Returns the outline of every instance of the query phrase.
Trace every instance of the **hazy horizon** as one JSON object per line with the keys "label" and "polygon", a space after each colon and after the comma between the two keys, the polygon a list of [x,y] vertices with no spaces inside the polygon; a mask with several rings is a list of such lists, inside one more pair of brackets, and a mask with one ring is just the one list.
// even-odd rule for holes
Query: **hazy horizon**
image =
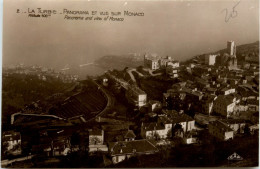
{"label": "hazy horizon", "polygon": [[[259,40],[259,4],[258,0],[248,1],[243,0],[234,8],[237,12],[237,16],[226,22],[224,8],[231,12],[233,7],[240,1],[164,1],[160,2],[156,1],[111,1],[105,2],[95,1],[61,1],[23,0],[19,1],[11,0],[4,0],[3,25],[3,65],[22,63],[29,65],[35,64],[57,68],[61,68],[68,64],[75,65],[87,63],[106,55],[123,55],[131,53],[156,53],[163,56],[169,55],[178,60],[182,61],[196,55],[216,51],[225,48],[227,40],[234,40],[237,45],[252,43]],[[17,9],[27,10],[28,8],[33,9],[39,8],[46,9],[55,9],[61,12],[63,9],[78,10],[121,11],[125,11],[144,12],[144,17],[125,17],[124,22],[116,21],[104,22],[65,20],[63,15],[54,15],[49,18],[31,18],[24,14],[16,14]]]}

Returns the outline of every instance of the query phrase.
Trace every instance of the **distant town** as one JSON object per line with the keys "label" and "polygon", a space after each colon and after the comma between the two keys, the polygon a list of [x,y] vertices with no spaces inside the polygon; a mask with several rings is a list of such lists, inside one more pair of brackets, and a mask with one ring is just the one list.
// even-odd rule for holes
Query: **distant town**
{"label": "distant town", "polygon": [[[148,53],[144,53],[142,57],[142,65],[135,67],[126,67],[122,70],[112,69],[108,70],[99,76],[86,76],[86,79],[79,79],[79,75],[68,75],[63,71],[57,72],[52,69],[39,66],[27,66],[20,64],[15,66],[3,68],[3,94],[1,167],[13,168],[30,167],[34,168],[45,167],[93,167],[225,167],[253,167],[259,165],[259,76],[259,43],[254,51],[247,50],[240,54],[234,41],[227,41],[225,50],[216,53],[204,54],[182,62],[175,60],[173,56],[160,56]],[[27,97],[26,102],[20,100]]]}

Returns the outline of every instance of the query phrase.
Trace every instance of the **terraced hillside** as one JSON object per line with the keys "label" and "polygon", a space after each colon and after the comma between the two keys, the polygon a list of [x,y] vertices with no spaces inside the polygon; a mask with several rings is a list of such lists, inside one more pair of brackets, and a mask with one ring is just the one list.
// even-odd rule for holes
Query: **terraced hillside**
{"label": "terraced hillside", "polygon": [[65,100],[64,101],[61,105],[58,105],[50,111],[51,114],[67,119],[83,115],[84,119],[88,120],[94,117],[100,112],[104,109],[107,103],[107,99],[106,97],[98,87],[92,87],[85,90],[85,91],[70,97]]}

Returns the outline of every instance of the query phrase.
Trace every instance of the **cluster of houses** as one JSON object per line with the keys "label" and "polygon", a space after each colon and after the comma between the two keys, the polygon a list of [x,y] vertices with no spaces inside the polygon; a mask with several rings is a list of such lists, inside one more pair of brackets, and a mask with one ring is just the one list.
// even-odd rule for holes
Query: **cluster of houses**
{"label": "cluster of houses", "polygon": [[[247,63],[248,67],[242,67],[239,65],[240,69],[236,64],[228,64],[224,60],[222,65],[216,59],[220,55],[206,55],[205,60],[199,63],[196,60],[188,65],[184,70],[187,76],[179,79],[182,81],[174,84],[167,92],[163,94],[163,104],[169,109],[174,109],[178,111],[183,110],[187,112],[191,109],[196,114],[203,114],[209,117],[216,116],[219,120],[208,122],[208,129],[210,134],[222,140],[227,140],[231,138],[233,139],[238,129],[233,127],[238,125],[239,130],[244,130],[246,125],[252,133],[258,126],[259,121],[253,121],[260,116],[258,115],[259,109],[259,66],[254,63]],[[227,47],[228,55],[234,59],[236,56],[236,47],[233,41],[229,41]]]}
{"label": "cluster of houses", "polygon": [[195,126],[195,120],[182,112],[178,112],[173,110],[165,110],[165,109],[160,113],[162,114],[158,115],[157,120],[152,122],[142,122],[141,129],[141,135],[143,138],[150,139],[154,139],[158,140],[163,139],[169,139],[174,137],[178,137],[183,138],[185,143],[190,144],[197,140],[189,141],[192,137],[191,133],[196,129]]}
{"label": "cluster of houses", "polygon": [[[245,125],[252,133],[258,126],[258,121],[255,120],[259,111],[259,64],[252,62],[248,63],[246,59],[242,65],[237,65],[236,50],[236,46],[234,41],[227,41],[227,53],[221,54],[212,54],[206,55],[202,62],[195,60],[187,65],[183,66],[179,66],[179,63],[175,61],[170,57],[163,58],[161,57],[144,55],[144,67],[154,70],[161,69],[166,69],[166,74],[169,72],[167,67],[171,67],[180,73],[179,79],[181,81],[172,85],[172,88],[167,91],[167,93],[163,93],[163,101],[162,105],[168,110],[182,112],[187,112],[192,111],[196,114],[203,114],[209,116],[216,116],[219,120],[207,122],[209,133],[212,135],[221,140],[233,139],[238,129],[235,129],[231,126],[239,125],[239,131],[245,130]],[[150,138],[155,136],[159,138],[169,138],[166,136],[173,133],[166,129],[174,126],[162,122],[156,121],[158,122],[147,123],[143,123],[141,134],[146,138]],[[166,115],[159,115],[158,119],[162,119]],[[151,106],[147,98],[147,102],[146,106]],[[226,133],[222,131],[228,131]],[[245,132],[239,132],[240,134]],[[188,117],[193,118],[187,115]]]}
{"label": "cluster of houses", "polygon": [[[87,151],[91,155],[95,155],[96,152],[102,152],[108,154],[112,163],[115,164],[129,158],[133,156],[144,154],[151,154],[155,153],[159,151],[157,147],[147,139],[141,139],[135,140],[136,136],[132,130],[122,130],[118,131],[118,140],[114,142],[106,142],[104,138],[105,134],[104,129],[95,127],[93,129],[89,129],[81,132],[75,135],[75,131],[69,129],[55,130],[40,130],[40,136],[36,144],[31,145],[30,154],[40,154],[49,157],[65,156],[72,152],[80,151]],[[26,147],[25,143],[21,143],[21,134],[18,132],[4,132],[2,141],[6,149],[4,153],[8,155],[12,154],[14,155],[18,155],[22,154],[22,148]]]}
{"label": "cluster of houses", "polygon": [[70,83],[75,82],[79,80],[79,76],[77,75],[64,74],[66,73],[64,72],[57,72],[53,70],[55,69],[38,66],[24,66],[23,64],[19,64],[15,66],[4,67],[3,70],[3,76],[5,76],[7,77],[13,74],[20,74],[29,75],[33,75],[37,76],[37,78],[44,81],[48,81],[54,78],[57,79],[61,80],[64,83]]}

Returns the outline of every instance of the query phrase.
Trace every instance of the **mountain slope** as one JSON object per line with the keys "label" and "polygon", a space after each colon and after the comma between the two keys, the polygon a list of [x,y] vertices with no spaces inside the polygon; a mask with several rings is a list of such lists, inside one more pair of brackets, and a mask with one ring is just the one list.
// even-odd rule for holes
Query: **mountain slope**
{"label": "mountain slope", "polygon": [[[240,61],[244,61],[246,55],[247,56],[259,56],[259,41],[255,41],[257,42],[246,44],[240,45],[236,47],[236,55],[238,60],[238,64]],[[190,59],[187,60],[183,63],[187,63],[192,62],[193,59],[204,59],[204,56],[207,54],[221,54],[221,55],[227,52],[227,49],[222,49],[220,50],[215,52],[207,53],[200,55],[195,56]]]}
{"label": "mountain slope", "polygon": [[[125,68],[126,67],[135,67],[143,65],[143,56],[140,54],[130,54],[126,55],[110,55],[104,56],[96,60],[95,63],[96,64],[101,67],[107,69],[116,69],[121,70]],[[259,41],[256,42],[247,44],[245,44],[237,46],[237,55],[238,63],[239,63],[244,60],[245,56],[259,56]],[[228,49],[222,49],[220,50],[215,52],[207,53],[200,55],[198,55],[184,61],[184,63],[188,63],[193,61],[193,59],[204,59],[205,54],[215,54],[220,53],[218,54],[223,54],[228,51],[226,50]]]}

